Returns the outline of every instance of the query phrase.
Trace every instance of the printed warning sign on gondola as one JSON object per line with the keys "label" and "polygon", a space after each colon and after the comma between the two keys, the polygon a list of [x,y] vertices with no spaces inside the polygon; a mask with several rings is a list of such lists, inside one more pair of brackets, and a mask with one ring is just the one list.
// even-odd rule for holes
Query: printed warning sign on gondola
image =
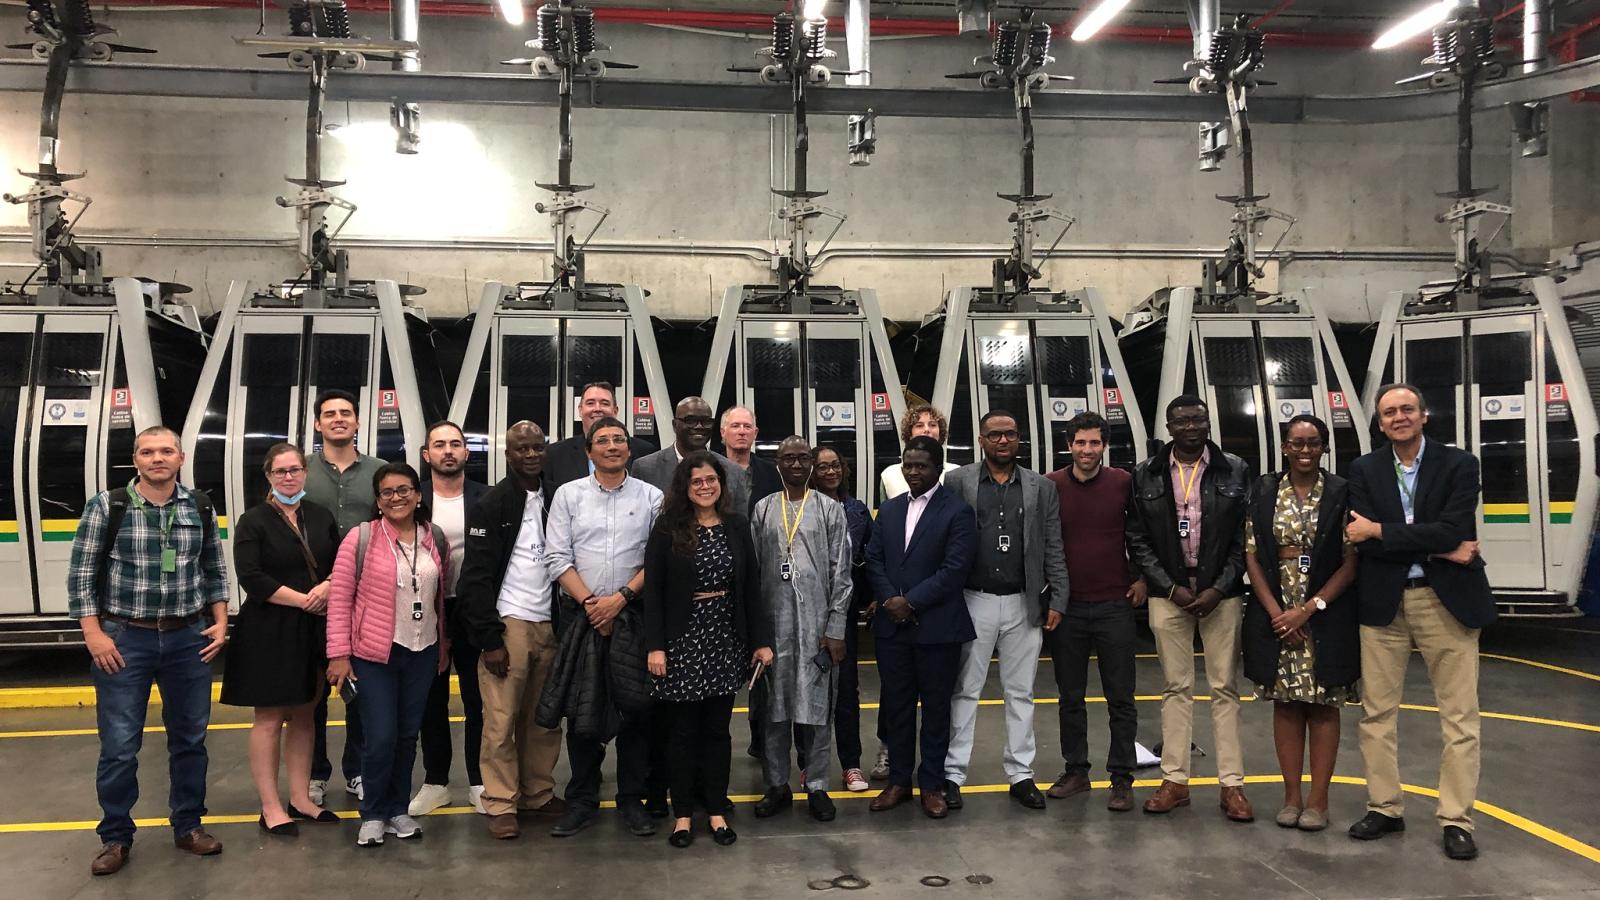
{"label": "printed warning sign on gondola", "polygon": [[1520,395],[1500,395],[1484,396],[1480,398],[1480,409],[1481,419],[1485,421],[1506,420],[1520,420],[1526,418],[1526,409],[1525,396]]}
{"label": "printed warning sign on gondola", "polygon": [[632,431],[634,435],[656,435],[656,427],[652,398],[648,396],[637,396],[633,398],[632,413]]}
{"label": "printed warning sign on gondola", "polygon": [[397,391],[392,389],[380,389],[378,393],[378,401],[377,428],[400,428],[400,418]]}
{"label": "printed warning sign on gondola", "polygon": [[91,420],[91,408],[90,401],[86,399],[47,399],[41,407],[42,424],[46,426],[87,426]]}
{"label": "printed warning sign on gondola", "polygon": [[891,407],[889,393],[873,393],[871,397],[872,409],[872,430],[894,430],[895,426]]}
{"label": "printed warning sign on gondola", "polygon": [[1545,399],[1546,419],[1550,422],[1564,422],[1570,420],[1571,412],[1568,396],[1563,383],[1547,383],[1545,387]]}
{"label": "printed warning sign on gondola", "polygon": [[853,428],[857,425],[855,403],[843,402],[818,402],[815,406],[815,422],[818,427],[831,428]]}
{"label": "printed warning sign on gondola", "polygon": [[1121,425],[1127,423],[1127,418],[1120,389],[1114,388],[1107,388],[1103,390],[1104,402],[1104,417],[1109,424]]}
{"label": "printed warning sign on gondola", "polygon": [[1346,396],[1343,391],[1329,391],[1328,396],[1328,401],[1333,427],[1349,427],[1354,425]]}
{"label": "printed warning sign on gondola", "polygon": [[1080,397],[1050,397],[1048,403],[1049,413],[1051,421],[1067,421],[1088,410],[1087,399]]}
{"label": "printed warning sign on gondola", "polygon": [[109,428],[122,428],[133,428],[131,396],[131,389],[124,387],[112,389],[110,399]]}

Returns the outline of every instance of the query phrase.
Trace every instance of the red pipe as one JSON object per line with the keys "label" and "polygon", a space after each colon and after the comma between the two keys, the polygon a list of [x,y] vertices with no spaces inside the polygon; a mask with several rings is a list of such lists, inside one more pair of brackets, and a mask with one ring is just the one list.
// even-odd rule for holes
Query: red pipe
{"label": "red pipe", "polygon": [[1282,0],[1276,6],[1257,19],[1252,23],[1252,27],[1259,28],[1266,23],[1293,5],[1297,0]]}
{"label": "red pipe", "polygon": [[[1600,30],[1600,16],[1573,27],[1552,38],[1550,43],[1562,63],[1571,63],[1578,58],[1578,41],[1593,31]],[[1568,95],[1573,102],[1600,102],[1600,91],[1590,90],[1579,90]]]}

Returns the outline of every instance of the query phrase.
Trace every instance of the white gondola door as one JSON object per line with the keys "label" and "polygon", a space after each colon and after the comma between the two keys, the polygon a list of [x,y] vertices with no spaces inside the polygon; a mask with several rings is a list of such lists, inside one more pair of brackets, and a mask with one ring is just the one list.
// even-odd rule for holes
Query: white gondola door
{"label": "white gondola door", "polygon": [[36,613],[35,583],[32,568],[32,544],[37,522],[29,522],[27,492],[27,457],[23,450],[31,421],[29,413],[33,399],[34,333],[37,317],[33,315],[0,315],[0,583],[6,586],[0,593],[0,615]]}
{"label": "white gondola door", "polygon": [[1505,315],[1469,320],[1470,364],[1469,446],[1481,461],[1482,500],[1479,536],[1483,557],[1494,567],[1496,587],[1538,589],[1545,587],[1543,510],[1544,469],[1537,413],[1542,385],[1535,381],[1535,318],[1531,315]]}

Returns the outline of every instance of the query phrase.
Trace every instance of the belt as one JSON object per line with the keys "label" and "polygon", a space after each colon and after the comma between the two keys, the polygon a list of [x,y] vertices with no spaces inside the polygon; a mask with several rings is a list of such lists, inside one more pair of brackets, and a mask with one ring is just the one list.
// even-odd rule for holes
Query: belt
{"label": "belt", "polygon": [[730,592],[725,590],[720,591],[706,592],[696,592],[691,596],[692,601],[698,603],[705,602],[709,602],[727,597]]}
{"label": "belt", "polygon": [[1286,545],[1280,547],[1278,556],[1279,560],[1287,560],[1298,559],[1298,557],[1308,552],[1307,550],[1295,545]]}
{"label": "belt", "polygon": [[131,627],[166,632],[178,630],[201,621],[199,612],[184,616],[179,616],[148,618],[134,618],[106,613],[99,617],[104,620],[120,623]]}
{"label": "belt", "polygon": [[1404,584],[1405,589],[1414,589],[1430,587],[1429,579],[1425,576],[1420,577],[1408,578]]}

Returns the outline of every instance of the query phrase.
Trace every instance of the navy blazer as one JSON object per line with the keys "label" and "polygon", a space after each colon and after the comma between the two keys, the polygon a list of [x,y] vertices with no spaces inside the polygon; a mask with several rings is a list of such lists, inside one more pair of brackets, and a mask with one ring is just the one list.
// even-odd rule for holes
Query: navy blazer
{"label": "navy blazer", "polygon": [[1418,563],[1444,606],[1466,628],[1481,628],[1495,621],[1497,612],[1481,555],[1465,566],[1443,560],[1428,559],[1429,554],[1451,552],[1463,541],[1476,539],[1476,511],[1480,497],[1479,463],[1475,455],[1430,439],[1423,450],[1414,493],[1414,524],[1406,524],[1391,446],[1386,445],[1357,459],[1351,466],[1348,485],[1350,509],[1383,526],[1383,538],[1358,543],[1359,558],[1360,623],[1369,626],[1389,626],[1399,608],[1411,564]]}
{"label": "navy blazer", "polygon": [[[919,644],[961,643],[973,640],[976,635],[962,592],[976,554],[977,528],[975,513],[955,492],[942,486],[935,491],[907,547],[905,537],[910,494],[895,497],[882,504],[867,549],[867,568],[879,607],[871,623],[875,637]],[[914,621],[899,625],[882,608],[883,601],[903,595],[914,610]]]}

